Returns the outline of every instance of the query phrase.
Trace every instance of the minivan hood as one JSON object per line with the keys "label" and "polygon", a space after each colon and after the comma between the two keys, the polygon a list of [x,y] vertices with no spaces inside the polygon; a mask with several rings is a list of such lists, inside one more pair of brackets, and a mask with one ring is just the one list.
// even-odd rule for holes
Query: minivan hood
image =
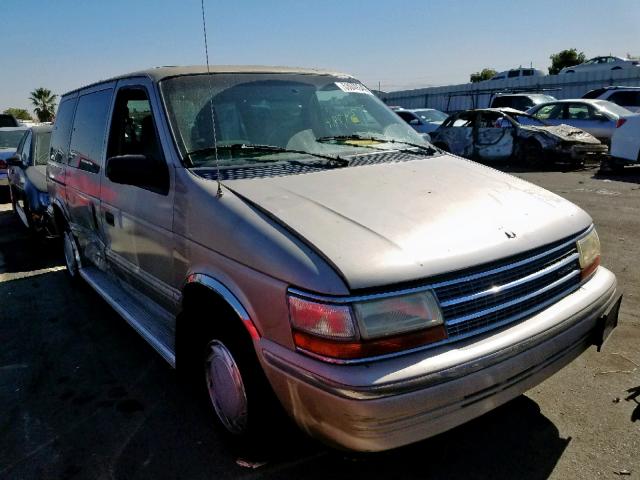
{"label": "minivan hood", "polygon": [[448,155],[418,160],[344,168],[297,175],[225,181],[225,186],[309,243],[339,272],[352,290],[402,283],[486,263],[544,245],[579,232],[591,224],[591,218],[581,209],[559,196],[519,179],[471,161]]}

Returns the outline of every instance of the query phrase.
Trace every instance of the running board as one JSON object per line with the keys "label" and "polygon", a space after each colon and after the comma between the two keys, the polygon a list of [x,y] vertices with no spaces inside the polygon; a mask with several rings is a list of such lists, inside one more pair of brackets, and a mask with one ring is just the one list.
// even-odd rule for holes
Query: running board
{"label": "running board", "polygon": [[94,267],[89,266],[79,269],[80,276],[121,316],[175,369],[174,337],[172,329],[173,319],[170,313],[155,304],[150,305],[148,300],[143,304],[130,295],[105,273]]}

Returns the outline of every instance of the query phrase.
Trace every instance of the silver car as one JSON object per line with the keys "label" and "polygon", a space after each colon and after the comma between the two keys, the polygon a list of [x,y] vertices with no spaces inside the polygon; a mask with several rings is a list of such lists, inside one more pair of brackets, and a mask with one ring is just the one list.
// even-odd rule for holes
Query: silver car
{"label": "silver car", "polygon": [[534,106],[526,112],[550,125],[559,125],[563,124],[573,126],[589,133],[605,144],[609,145],[614,131],[619,124],[620,119],[632,114],[629,110],[608,101],[587,99],[569,99],[550,102]]}
{"label": "silver car", "polygon": [[222,427],[232,435],[254,440],[278,427],[270,399],[275,399],[303,430],[331,444],[359,451],[383,450],[418,441],[468,421],[523,393],[562,367],[594,343],[600,346],[616,323],[620,299],[614,274],[601,266],[598,236],[588,214],[559,196],[492,169],[437,151],[353,77],[335,72],[268,67],[213,67],[172,67],[132,73],[64,94],[56,116],[47,175],[52,204],[50,211],[62,236],[69,277],[84,279],[179,372],[200,382]]}

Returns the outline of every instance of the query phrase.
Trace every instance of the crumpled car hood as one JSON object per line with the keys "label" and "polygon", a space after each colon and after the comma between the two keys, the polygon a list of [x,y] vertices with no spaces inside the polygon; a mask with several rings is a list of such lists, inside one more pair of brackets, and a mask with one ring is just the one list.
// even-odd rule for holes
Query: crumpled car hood
{"label": "crumpled car hood", "polygon": [[598,144],[601,142],[592,135],[585,131],[569,125],[563,124],[555,126],[545,126],[521,125],[521,129],[531,131],[541,131],[554,136],[563,141],[569,141],[579,143],[594,144]]}
{"label": "crumpled car hood", "polygon": [[591,224],[591,219],[584,211],[561,197],[517,178],[470,161],[446,155],[419,160],[336,169],[306,174],[226,181],[224,185],[259,210],[286,227],[316,249],[343,277],[352,290],[400,283],[482,264],[535,248],[579,232]]}

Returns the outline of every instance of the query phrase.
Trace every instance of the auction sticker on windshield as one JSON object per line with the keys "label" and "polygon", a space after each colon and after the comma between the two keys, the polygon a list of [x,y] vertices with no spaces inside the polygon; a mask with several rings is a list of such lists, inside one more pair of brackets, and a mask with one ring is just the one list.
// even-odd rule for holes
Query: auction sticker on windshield
{"label": "auction sticker on windshield", "polygon": [[350,83],[340,82],[335,82],[336,86],[345,92],[350,93],[361,93],[371,95],[373,95],[373,93],[363,85],[359,83],[355,83],[349,82]]}

